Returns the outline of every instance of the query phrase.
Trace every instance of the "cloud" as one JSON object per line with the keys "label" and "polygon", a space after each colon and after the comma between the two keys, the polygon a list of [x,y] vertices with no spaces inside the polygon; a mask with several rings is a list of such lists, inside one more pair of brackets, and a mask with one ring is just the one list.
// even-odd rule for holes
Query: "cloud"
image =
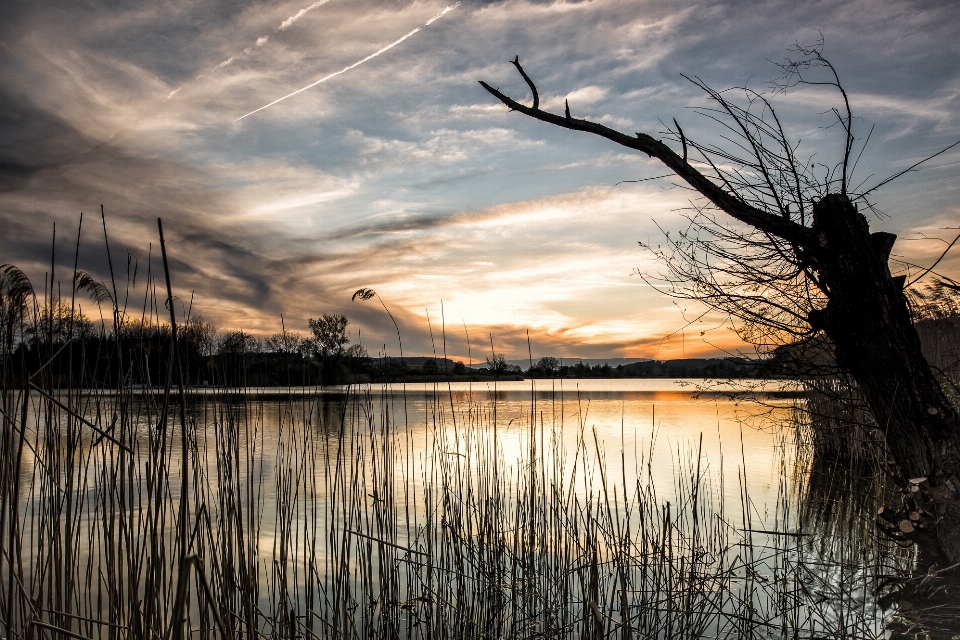
{"label": "cloud", "polygon": [[331,0],[318,0],[310,5],[300,10],[295,14],[284,20],[278,27],[278,31],[282,31],[287,29],[291,26],[308,12],[326,4]]}
{"label": "cloud", "polygon": [[[282,22],[275,31],[284,31],[292,25],[309,11],[327,4],[331,0],[320,0],[302,9]],[[255,47],[259,48],[265,45],[269,42],[270,35],[263,35],[256,38],[255,43]],[[236,58],[232,56],[215,65],[214,70],[220,69],[231,64]],[[253,50],[249,47],[243,49],[241,55],[244,56],[249,55]]]}
{"label": "cloud", "polygon": [[548,110],[563,110],[566,104],[570,104],[572,108],[581,107],[584,105],[592,105],[602,101],[608,96],[609,90],[605,88],[591,85],[590,86],[582,87],[570,92],[564,96],[553,96],[542,99],[541,108]]}
{"label": "cloud", "polygon": [[[5,54],[0,63],[0,226],[0,253],[42,282],[49,263],[52,226],[56,222],[61,274],[68,272],[79,210],[93,216],[103,202],[116,262],[128,248],[145,270],[158,216],[164,218],[178,292],[221,326],[270,334],[282,312],[289,326],[303,329],[306,318],[326,311],[346,313],[370,344],[396,348],[392,325],[378,308],[349,301],[354,290],[369,285],[382,294],[401,324],[405,348],[425,354],[431,347],[425,311],[436,321],[442,300],[448,328],[466,322],[476,349],[492,332],[499,347],[526,354],[526,331],[540,355],[687,355],[733,341],[714,317],[683,335],[682,311],[629,274],[653,266],[635,242],[658,240],[653,220],[675,230],[691,195],[668,180],[617,184],[663,174],[663,169],[604,140],[538,123],[497,105],[475,81],[483,79],[526,101],[527,86],[507,61],[517,54],[540,88],[543,105],[561,113],[567,99],[573,112],[623,130],[660,135],[675,116],[692,139],[723,141],[720,131],[685,108],[708,104],[708,98],[679,75],[697,75],[712,87],[764,86],[792,43],[826,35],[828,53],[847,82],[862,134],[877,125],[857,174],[879,180],[960,137],[960,47],[953,36],[960,23],[955,7],[858,0],[756,4],[725,2],[695,7],[679,2],[470,2],[444,19],[444,23],[366,66],[355,63],[444,9],[446,2],[331,2],[307,17],[321,3],[156,3],[134,0],[121,7],[56,0],[51,3],[19,4],[0,25]],[[916,229],[935,229],[957,218],[957,156],[945,156],[878,193],[878,207],[892,216],[870,224],[906,237]],[[829,96],[814,89],[773,96],[778,113],[801,150],[827,164],[841,147],[828,123]],[[235,127],[233,118],[334,70],[350,68],[321,91],[304,91],[251,126]],[[85,215],[80,264],[104,278],[108,273],[102,247]],[[903,240],[895,252],[914,265],[935,259],[935,244]],[[467,354],[463,330],[449,338],[457,354]],[[960,263],[947,258],[941,265],[957,275]]]}
{"label": "cloud", "polygon": [[[284,296],[280,285],[297,272],[286,252],[271,253],[273,242],[251,243],[250,237],[269,237],[270,221],[248,219],[239,224],[234,198],[219,187],[217,173],[159,160],[136,158],[106,144],[85,153],[94,143],[56,118],[8,97],[8,117],[0,121],[5,144],[0,151],[0,183],[5,187],[0,199],[0,224],[9,230],[4,239],[4,258],[24,268],[36,282],[43,280],[44,270],[49,270],[51,225],[57,224],[61,258],[67,252],[80,210],[92,215],[104,203],[116,262],[127,249],[145,266],[150,239],[156,239],[156,218],[164,218],[175,284],[182,297],[192,290],[202,293],[196,307],[231,309],[236,320],[215,312],[208,315],[224,325],[246,316],[248,329],[268,328],[265,320],[275,315],[271,308]],[[105,276],[105,254],[94,233],[85,236],[82,258],[88,260],[87,269]],[[15,114],[30,113],[30,124],[24,127]],[[275,179],[283,168],[275,166],[271,174]],[[269,168],[261,166],[249,170],[268,172]],[[323,287],[313,286],[314,292],[322,295]]]}
{"label": "cloud", "polygon": [[400,38],[357,61],[336,72],[331,73],[302,88],[288,94],[250,112],[236,119],[235,122],[275,105],[282,101],[347,72],[382,54],[405,41],[449,12],[459,6],[459,2],[445,8],[439,13],[427,21],[423,26],[415,28]]}

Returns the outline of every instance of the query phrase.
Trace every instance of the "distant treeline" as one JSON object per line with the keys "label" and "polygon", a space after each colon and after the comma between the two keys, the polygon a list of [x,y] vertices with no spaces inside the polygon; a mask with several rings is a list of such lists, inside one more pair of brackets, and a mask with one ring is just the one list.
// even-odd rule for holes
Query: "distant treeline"
{"label": "distant treeline", "polygon": [[282,331],[264,339],[239,331],[220,331],[197,316],[177,325],[176,367],[168,367],[174,354],[170,325],[153,316],[146,319],[96,323],[63,303],[40,309],[29,321],[24,315],[5,317],[3,324],[3,368],[13,385],[23,386],[25,380],[51,387],[129,387],[158,389],[183,382],[187,386],[245,387],[250,386],[308,386],[369,382],[548,378],[748,378],[772,376],[771,365],[743,358],[642,361],[612,367],[608,364],[565,363],[555,357],[543,357],[527,369],[507,362],[503,355],[495,354],[479,366],[452,359],[424,357],[370,357],[366,349],[348,340],[346,316],[325,314],[309,320],[310,334]]}
{"label": "distant treeline", "polygon": [[[606,364],[590,366],[580,363],[570,366],[565,365],[559,368],[558,372],[561,377],[594,378],[756,378],[769,377],[774,373],[767,362],[742,358],[688,358],[673,360],[650,360],[612,367]],[[531,371],[534,376],[539,372]]]}
{"label": "distant treeline", "polygon": [[[185,385],[228,387],[265,386],[309,386],[369,382],[503,380],[530,378],[708,378],[712,379],[805,378],[808,367],[830,371],[829,346],[815,340],[777,349],[767,358],[690,358],[670,360],[649,360],[617,365],[561,362],[558,358],[542,357],[526,370],[497,355],[478,365],[452,359],[424,357],[371,357],[361,345],[350,345],[345,336],[346,318],[331,316],[314,320],[313,334],[305,339],[298,334],[279,334],[263,339],[239,331],[221,332],[197,318],[178,326],[179,369]],[[48,313],[5,348],[5,369],[15,385],[23,385],[24,376],[50,387],[91,386],[161,388],[166,384],[171,353],[171,335],[168,323],[124,323],[119,331],[111,331],[76,314],[54,312],[52,320]],[[955,318],[921,320],[917,325],[927,344],[956,338]],[[951,370],[957,366],[953,361],[938,364]],[[179,379],[171,373],[170,383],[176,385]]]}
{"label": "distant treeline", "polygon": [[[366,350],[348,343],[345,336],[346,319],[341,316],[326,316],[310,320],[314,335],[306,339],[285,332],[263,339],[238,331],[218,332],[215,327],[198,317],[177,325],[176,353],[169,323],[127,320],[114,329],[105,322],[97,324],[65,305],[56,305],[53,310],[43,308],[31,322],[3,322],[3,370],[14,385],[21,386],[26,379],[52,387],[128,387],[163,388],[166,384],[194,386],[255,386],[337,384],[351,381],[366,358]],[[177,367],[169,367],[175,352]]]}
{"label": "distant treeline", "polygon": [[[772,366],[747,359],[689,359],[639,362],[612,367],[606,364],[590,366],[581,362],[560,365],[554,358],[543,358],[527,370],[498,361],[476,368],[457,360],[423,357],[371,357],[360,347],[328,352],[304,349],[286,350],[238,331],[217,335],[211,326],[197,320],[179,327],[178,343],[180,370],[187,386],[307,386],[361,382],[427,381],[441,379],[462,380],[541,378],[739,378],[770,377]],[[90,386],[162,388],[166,384],[171,352],[170,325],[131,325],[117,332],[94,331],[91,325],[65,323],[54,329],[54,335],[19,342],[8,355],[8,369],[17,385],[22,385],[24,375],[54,387]]]}
{"label": "distant treeline", "polygon": [[[314,336],[290,340],[291,334],[279,334],[263,339],[239,331],[221,332],[198,318],[178,326],[179,370],[186,386],[244,387],[249,386],[309,386],[369,382],[503,380],[530,378],[610,378],[806,379],[813,368],[822,374],[834,370],[830,346],[818,338],[775,349],[768,358],[689,358],[670,360],[648,360],[616,365],[561,362],[558,358],[544,357],[525,370],[498,355],[478,365],[451,359],[424,357],[371,357],[361,345],[351,345],[343,338],[346,319],[334,318],[338,323],[333,341]],[[55,313],[21,333],[3,349],[4,369],[14,385],[21,387],[26,376],[35,383],[53,387],[89,386],[161,388],[166,384],[171,354],[171,334],[169,324],[125,323],[119,331],[111,331],[84,318]],[[956,371],[960,353],[956,346],[959,333],[956,317],[923,319],[916,324],[925,347],[939,345],[948,358],[934,361],[945,371]],[[171,373],[170,384],[177,385],[178,377]]]}

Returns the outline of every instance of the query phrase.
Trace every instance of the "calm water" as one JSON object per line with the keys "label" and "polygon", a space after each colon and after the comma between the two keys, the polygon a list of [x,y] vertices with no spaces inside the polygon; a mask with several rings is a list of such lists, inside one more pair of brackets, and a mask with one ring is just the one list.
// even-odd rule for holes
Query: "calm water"
{"label": "calm water", "polygon": [[[806,557],[800,539],[744,531],[792,531],[797,509],[783,510],[795,479],[794,422],[798,393],[775,382],[749,381],[736,385],[718,385],[699,380],[632,379],[370,385],[307,390],[249,389],[242,393],[193,388],[187,392],[191,550],[210,567],[247,566],[258,587],[255,601],[268,620],[283,617],[291,605],[332,624],[344,606],[355,607],[367,625],[390,616],[376,602],[408,603],[397,615],[411,624],[413,607],[426,616],[436,588],[455,600],[462,591],[442,576],[461,575],[472,581],[486,580],[476,541],[482,527],[493,527],[500,545],[495,561],[512,572],[531,570],[525,558],[536,558],[538,569],[530,578],[544,596],[574,572],[580,582],[564,586],[583,607],[584,543],[599,534],[593,548],[610,562],[622,542],[613,532],[633,517],[631,578],[669,599],[669,593],[694,593],[680,583],[653,585],[642,558],[664,558],[664,549],[649,555],[660,531],[670,531],[680,553],[731,566],[717,574],[735,599],[718,606],[711,628],[738,624],[738,597],[765,611],[762,617],[779,626],[780,580],[814,580],[826,590],[834,580],[830,561],[815,573],[798,574],[799,558]],[[66,417],[34,394],[21,467],[20,512],[27,591],[44,591],[45,567],[68,565],[75,585],[98,577],[77,593],[114,592],[118,583],[131,585],[115,611],[124,611],[151,592],[144,569],[152,565],[164,590],[158,618],[170,620],[182,489],[181,430],[176,403],[170,406],[164,428],[161,399],[138,391],[120,397],[110,392],[59,396],[90,422],[130,445],[130,454]],[[423,574],[412,557],[431,557],[454,573]],[[94,617],[106,615],[109,606],[91,598],[74,609]],[[228,602],[244,600],[232,578],[216,585]],[[874,609],[858,603],[866,629],[881,623]],[[518,590],[501,579],[483,589]],[[544,533],[543,541],[524,537],[531,526]],[[67,444],[71,428],[80,446],[71,454]],[[482,589],[468,596],[476,603],[487,597]],[[191,601],[191,617],[200,613],[197,599]],[[600,577],[612,590],[615,574]],[[660,525],[666,513],[672,513],[673,525]],[[519,555],[509,549],[527,544]]]}
{"label": "calm water", "polygon": [[[778,381],[746,381],[742,384],[716,383],[700,380],[634,379],[561,379],[496,382],[379,384],[318,389],[253,388],[230,396],[228,412],[224,410],[223,389],[189,389],[190,418],[196,430],[198,474],[211,491],[217,487],[216,442],[226,420],[238,428],[239,449],[248,453],[260,479],[259,494],[268,504],[276,488],[277,444],[292,431],[308,429],[322,436],[324,456],[334,455],[341,426],[388,421],[393,434],[403,440],[402,456],[423,460],[439,438],[456,438],[457,431],[467,428],[497,442],[505,464],[512,468],[529,460],[531,443],[553,455],[561,449],[570,457],[580,448],[591,462],[600,454],[608,477],[631,488],[638,479],[651,480],[664,501],[672,498],[679,475],[699,470],[739,522],[744,489],[753,504],[753,517],[770,517],[790,477],[793,458],[789,445],[793,435],[792,421],[797,393]],[[169,407],[168,452],[171,495],[179,493],[179,429],[176,406]],[[138,443],[144,448],[160,407],[135,402],[134,417]],[[104,424],[101,402],[91,399],[81,403],[88,420]],[[89,458],[96,461],[110,449],[101,442]],[[96,433],[82,428],[81,440],[88,444],[96,440]],[[34,468],[34,455],[27,449],[24,470]],[[397,467],[409,475],[411,462]],[[756,529],[774,525],[754,522]]]}
{"label": "calm water", "polygon": [[[560,379],[473,383],[418,383],[375,385],[364,388],[377,403],[390,403],[397,421],[402,415],[423,446],[428,430],[438,422],[448,427],[453,426],[452,414],[464,421],[464,413],[478,415],[488,435],[495,423],[507,463],[527,459],[532,421],[535,426],[534,435],[560,433],[567,451],[572,451],[581,437],[587,442],[589,451],[595,451],[594,430],[610,476],[632,485],[638,476],[651,471],[659,493],[669,500],[681,469],[696,464],[697,451],[701,456],[701,473],[718,483],[723,474],[725,501],[736,511],[740,505],[739,473],[745,477],[748,494],[760,514],[768,513],[775,505],[784,474],[783,443],[792,439],[793,393],[779,381],[746,381],[742,384],[715,383],[702,380],[632,379]],[[453,409],[438,417],[437,407]]]}

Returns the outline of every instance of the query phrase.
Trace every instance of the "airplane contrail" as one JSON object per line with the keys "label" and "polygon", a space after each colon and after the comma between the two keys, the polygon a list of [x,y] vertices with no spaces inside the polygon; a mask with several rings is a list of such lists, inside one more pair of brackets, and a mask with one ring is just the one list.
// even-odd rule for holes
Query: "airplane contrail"
{"label": "airplane contrail", "polygon": [[400,38],[386,46],[358,61],[336,72],[330,74],[304,87],[282,97],[272,102],[250,112],[233,121],[236,122],[276,104],[286,99],[298,94],[322,83],[332,78],[340,75],[391,49],[417,33],[425,27],[430,25],[447,13],[458,7],[460,3],[458,1],[456,4],[448,6],[438,14],[430,19],[423,25],[414,29]]}
{"label": "airplane contrail", "polygon": [[331,0],[317,0],[307,7],[300,10],[294,15],[289,17],[280,24],[277,30],[280,31],[285,30],[298,20],[308,12],[325,4]]}
{"label": "airplane contrail", "polygon": [[[310,5],[302,9],[282,22],[276,30],[276,32],[284,31],[292,25],[308,12],[327,4],[331,0],[317,0]],[[218,64],[213,70],[217,70],[223,67],[230,65],[236,58],[236,56],[231,56]],[[265,35],[258,38],[255,42],[255,46],[259,48],[264,45],[269,41],[269,35]],[[238,55],[245,56],[253,51],[253,47],[248,46]]]}

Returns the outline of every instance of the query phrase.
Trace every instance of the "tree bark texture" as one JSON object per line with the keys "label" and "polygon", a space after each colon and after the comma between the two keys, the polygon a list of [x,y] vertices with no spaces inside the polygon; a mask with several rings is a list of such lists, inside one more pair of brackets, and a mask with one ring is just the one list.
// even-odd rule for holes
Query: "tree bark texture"
{"label": "tree bark texture", "polygon": [[942,554],[951,562],[960,562],[960,419],[922,354],[920,340],[911,319],[900,283],[892,277],[887,263],[893,237],[882,233],[870,234],[868,223],[846,196],[828,195],[813,206],[815,242],[807,256],[828,290],[828,307],[811,315],[811,326],[824,331],[834,344],[837,363],[852,374],[886,438],[887,452],[907,478],[926,477],[927,481],[920,484],[920,492],[933,513],[933,523]]}

